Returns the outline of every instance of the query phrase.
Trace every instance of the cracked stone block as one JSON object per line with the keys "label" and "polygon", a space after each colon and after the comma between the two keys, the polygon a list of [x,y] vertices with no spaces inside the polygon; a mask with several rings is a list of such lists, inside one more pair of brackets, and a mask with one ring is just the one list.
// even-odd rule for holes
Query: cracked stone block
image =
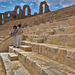
{"label": "cracked stone block", "polygon": [[20,49],[21,49],[25,51],[31,51],[32,49],[32,47],[31,46],[27,46],[21,45]]}
{"label": "cracked stone block", "polygon": [[9,53],[8,56],[8,57],[11,61],[18,60],[18,55],[17,55],[13,53]]}

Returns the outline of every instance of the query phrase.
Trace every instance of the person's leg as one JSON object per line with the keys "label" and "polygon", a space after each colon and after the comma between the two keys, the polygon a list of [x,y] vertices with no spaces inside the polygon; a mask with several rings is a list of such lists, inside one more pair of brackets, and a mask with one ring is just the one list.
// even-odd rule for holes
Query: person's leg
{"label": "person's leg", "polygon": [[18,36],[20,37],[19,40],[19,48],[21,45],[22,39],[22,35]]}
{"label": "person's leg", "polygon": [[15,36],[13,36],[13,45],[15,48]]}
{"label": "person's leg", "polygon": [[14,39],[15,47],[16,45],[16,37],[15,35]]}
{"label": "person's leg", "polygon": [[17,41],[17,47],[19,47],[19,35],[16,37]]}
{"label": "person's leg", "polygon": [[18,47],[20,47],[22,39],[21,35],[19,35]]}

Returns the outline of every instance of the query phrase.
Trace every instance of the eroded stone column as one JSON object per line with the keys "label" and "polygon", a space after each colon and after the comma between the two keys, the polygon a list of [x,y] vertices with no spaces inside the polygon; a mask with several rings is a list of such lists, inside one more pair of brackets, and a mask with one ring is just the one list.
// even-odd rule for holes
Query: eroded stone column
{"label": "eroded stone column", "polygon": [[[22,15],[22,11],[20,6],[16,6],[14,10],[15,16],[16,14],[16,19],[21,19]],[[19,14],[17,14],[17,10],[19,7]]]}
{"label": "eroded stone column", "polygon": [[7,23],[6,22],[6,14],[4,12],[3,17],[3,24]]}
{"label": "eroded stone column", "polygon": [[46,13],[50,11],[49,8],[49,7],[45,1],[43,1],[42,3],[41,1],[39,8],[40,6],[39,13],[39,14],[43,14],[43,8],[43,4],[45,4],[45,12],[44,13]]}
{"label": "eroded stone column", "polygon": [[23,15],[24,17],[26,12],[25,11],[26,7],[27,9],[27,16],[31,16],[31,10],[29,6],[28,5],[24,5],[23,8]]}
{"label": "eroded stone column", "polygon": [[0,26],[2,23],[2,14],[0,12]]}

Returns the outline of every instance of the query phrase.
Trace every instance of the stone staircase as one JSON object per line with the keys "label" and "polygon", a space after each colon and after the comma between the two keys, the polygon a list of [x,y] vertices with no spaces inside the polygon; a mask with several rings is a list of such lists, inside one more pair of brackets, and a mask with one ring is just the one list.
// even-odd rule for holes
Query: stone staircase
{"label": "stone staircase", "polygon": [[[25,51],[25,48],[21,50],[22,49],[13,48],[11,45],[9,48],[9,52],[12,53],[14,53],[19,56],[17,57],[20,59],[18,59],[23,66],[33,75],[70,75],[68,74],[74,75],[75,73],[75,69],[74,71],[75,68],[73,63],[75,62],[72,63],[72,62],[74,60],[70,58],[70,55],[69,57],[67,56],[67,59],[66,56],[66,55],[63,54],[62,56],[62,52],[65,53],[65,51],[60,51],[60,53],[58,54],[56,54],[56,48],[51,50],[52,52],[51,53],[49,52],[48,45],[46,45],[47,47],[46,49],[48,49],[48,53],[47,51],[44,51],[45,49],[45,43],[42,47],[42,44],[34,43],[33,43],[32,47],[32,51],[28,50],[30,51]],[[40,50],[39,48],[40,51],[36,51],[38,50],[38,46],[40,45],[43,49],[43,50],[42,52],[40,47]],[[66,59],[66,64],[63,63],[65,63],[65,59],[64,61],[65,57]],[[53,60],[55,60],[55,59],[56,58],[57,62]],[[57,59],[56,55],[57,56],[59,57]],[[73,60],[71,62],[70,59]],[[30,43],[28,41],[29,45]],[[25,42],[26,43],[27,45],[27,42]],[[68,66],[71,65],[70,67]],[[30,45],[29,46],[30,48]],[[33,48],[34,47],[36,48]],[[53,58],[50,58],[51,57]]]}
{"label": "stone staircase", "polygon": [[[9,52],[5,53],[1,53],[1,55],[0,56],[3,69],[4,74],[7,75],[75,75],[75,26],[74,21],[75,20],[71,21],[67,20],[69,21],[60,22],[51,24],[47,22],[46,24],[42,24],[38,26],[35,26],[24,28],[23,38],[22,43],[20,48],[13,48],[13,46],[9,46]],[[71,23],[72,21],[72,25]],[[67,25],[68,24],[70,25]]]}
{"label": "stone staircase", "polygon": [[23,39],[22,44],[20,48],[21,49],[15,48],[14,48],[11,46],[9,46],[9,53],[1,53],[1,58],[3,65],[3,70],[5,74],[6,75],[75,75],[75,57],[74,59],[75,55],[75,48],[70,48],[72,47],[58,45],[43,43],[37,43],[29,41]]}

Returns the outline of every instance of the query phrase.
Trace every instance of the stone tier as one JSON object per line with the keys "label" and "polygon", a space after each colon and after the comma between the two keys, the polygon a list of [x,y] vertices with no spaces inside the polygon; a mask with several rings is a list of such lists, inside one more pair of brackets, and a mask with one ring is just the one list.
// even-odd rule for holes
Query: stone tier
{"label": "stone tier", "polygon": [[[26,69],[26,68],[22,66],[24,65],[21,65],[19,61],[10,61],[8,58],[8,54],[10,53],[3,53],[1,54],[1,58],[2,62],[1,60],[3,68],[5,74],[3,75],[31,75]],[[1,73],[1,75],[2,75],[2,74]]]}
{"label": "stone tier", "polygon": [[60,63],[63,64],[64,64],[70,67],[75,69],[75,48],[74,47],[64,46],[51,44],[41,43],[35,43],[27,41],[22,41],[24,45],[31,46],[32,46],[32,51],[45,56]]}
{"label": "stone tier", "polygon": [[10,52],[18,54],[20,63],[25,67],[26,67],[27,70],[33,75],[75,75],[75,70],[62,64],[59,64],[59,63],[52,60],[42,55],[38,54],[34,52],[26,52],[22,50],[18,50],[14,48],[14,49],[11,47],[8,48],[11,50]]}
{"label": "stone tier", "polygon": [[[23,40],[26,40],[26,41],[37,42],[34,39],[36,38],[38,40],[38,38],[42,38],[43,39],[43,43],[46,43],[46,44],[55,44],[55,45],[62,45],[62,46],[71,46],[71,47],[75,47],[75,34],[56,34],[56,35],[41,35],[40,37],[39,35],[23,35]],[[40,41],[39,43],[41,43]],[[34,36],[37,36],[37,37]],[[34,41],[33,40],[34,40]]]}

